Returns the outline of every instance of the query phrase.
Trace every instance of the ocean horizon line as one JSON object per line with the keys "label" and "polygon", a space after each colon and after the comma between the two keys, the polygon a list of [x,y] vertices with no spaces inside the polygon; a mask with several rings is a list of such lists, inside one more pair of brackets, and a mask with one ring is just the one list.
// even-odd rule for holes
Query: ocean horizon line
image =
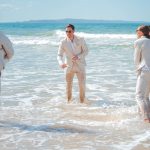
{"label": "ocean horizon line", "polygon": [[109,20],[105,19],[107,20],[103,19],[78,19],[68,18],[65,18],[61,19],[46,19],[32,20],[16,21],[10,21],[4,22],[0,22],[0,24],[7,23],[139,23],[150,24],[150,21],[138,21],[122,20]]}

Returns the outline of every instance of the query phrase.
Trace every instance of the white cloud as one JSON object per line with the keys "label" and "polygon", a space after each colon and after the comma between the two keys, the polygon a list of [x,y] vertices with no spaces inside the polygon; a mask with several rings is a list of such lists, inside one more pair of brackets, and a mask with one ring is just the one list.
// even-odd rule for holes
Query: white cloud
{"label": "white cloud", "polygon": [[0,8],[12,8],[13,6],[14,5],[6,4],[0,4]]}
{"label": "white cloud", "polygon": [[6,9],[19,10],[19,8],[11,4],[0,4],[0,9],[6,10]]}

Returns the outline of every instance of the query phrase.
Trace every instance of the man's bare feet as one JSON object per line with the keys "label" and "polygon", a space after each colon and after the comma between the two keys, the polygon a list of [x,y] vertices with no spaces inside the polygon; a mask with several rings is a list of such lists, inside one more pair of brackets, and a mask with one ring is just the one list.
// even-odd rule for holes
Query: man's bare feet
{"label": "man's bare feet", "polygon": [[69,105],[71,102],[72,104],[72,99],[67,101]]}
{"label": "man's bare feet", "polygon": [[90,104],[91,103],[86,97],[82,102],[80,99],[80,103],[86,104]]}
{"label": "man's bare feet", "polygon": [[84,100],[80,100],[80,103],[84,103]]}

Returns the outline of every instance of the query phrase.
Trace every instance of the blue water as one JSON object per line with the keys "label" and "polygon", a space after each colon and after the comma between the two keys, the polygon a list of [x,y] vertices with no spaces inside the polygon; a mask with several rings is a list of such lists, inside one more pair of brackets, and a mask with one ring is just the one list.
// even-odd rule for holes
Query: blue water
{"label": "blue water", "polygon": [[[34,34],[42,33],[55,30],[64,30],[66,25],[65,23],[0,23],[0,30],[5,32],[9,34],[20,35],[30,35],[36,33]],[[96,33],[113,33],[111,34],[115,33],[130,34],[134,34],[136,29],[140,24],[136,23],[99,23],[100,24],[96,23],[76,23],[75,26],[77,31],[81,32]]]}
{"label": "blue water", "polygon": [[75,34],[84,37],[89,48],[89,53],[86,59],[87,63],[87,69],[86,96],[89,101],[88,104],[80,104],[78,96],[78,85],[76,77],[74,80],[73,93],[73,104],[66,104],[64,71],[60,69],[56,59],[58,47],[60,42],[65,36],[65,24],[51,23],[1,23],[0,28],[11,40],[15,50],[15,54],[13,58],[7,65],[2,75],[2,84],[0,118],[0,146],[3,150],[12,149],[36,149],[40,150],[47,149],[87,150],[95,150],[99,149],[104,150],[148,150],[150,146],[150,126],[142,122],[137,113],[137,105],[135,101],[135,93],[136,77],[134,69],[133,56],[134,51],[133,44],[136,39],[135,31],[139,24],[133,23],[126,24],[124,23],[110,23],[94,24],[90,23],[82,24],[75,24],[76,30]]}

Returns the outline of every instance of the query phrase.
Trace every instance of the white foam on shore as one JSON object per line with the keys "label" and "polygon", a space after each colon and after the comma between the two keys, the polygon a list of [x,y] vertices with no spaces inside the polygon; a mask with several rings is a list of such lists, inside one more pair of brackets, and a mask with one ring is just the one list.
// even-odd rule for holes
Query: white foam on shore
{"label": "white foam on shore", "polygon": [[29,36],[22,36],[18,37],[11,37],[11,39],[13,43],[13,44],[18,45],[49,45],[58,46],[59,45],[59,41],[58,43],[57,40],[52,39],[48,37],[43,37]]}
{"label": "white foam on shore", "polygon": [[[65,38],[65,32],[61,30],[57,30],[53,31],[53,34],[49,35],[45,34],[45,35],[25,36],[12,36],[11,34],[10,38],[15,45],[47,45],[58,46],[61,39]],[[114,42],[112,44],[112,39],[113,41],[119,40],[125,40],[127,41],[122,41],[123,43],[123,45],[128,45],[128,41],[133,40],[137,37],[133,34],[95,34],[83,32],[76,32],[76,36],[77,35],[81,37],[85,37],[84,38],[90,41],[87,42],[98,44],[96,45],[104,45],[109,43],[110,44],[116,45],[116,43]],[[118,41],[117,45],[122,45],[122,43],[119,43]],[[99,39],[103,42],[98,41]]]}
{"label": "white foam on shore", "polygon": [[[119,146],[115,145],[114,146],[114,147],[119,149],[119,148],[123,150],[132,150],[139,146],[140,148],[140,144],[141,146],[144,142],[149,141],[150,137],[150,132],[148,131],[145,132],[140,134],[138,134],[132,137],[134,139],[132,141],[124,142],[123,144],[123,142],[118,145]],[[148,145],[150,144],[147,144],[146,148],[147,147],[148,149],[149,146]]]}
{"label": "white foam on shore", "polygon": [[[76,35],[86,38],[91,39],[99,39],[103,38],[118,39],[135,39],[136,37],[136,35],[134,34],[106,34],[108,33],[104,34],[96,34],[81,32],[76,32]],[[60,30],[56,30],[56,35],[58,35],[58,37],[65,37],[65,32]]]}

